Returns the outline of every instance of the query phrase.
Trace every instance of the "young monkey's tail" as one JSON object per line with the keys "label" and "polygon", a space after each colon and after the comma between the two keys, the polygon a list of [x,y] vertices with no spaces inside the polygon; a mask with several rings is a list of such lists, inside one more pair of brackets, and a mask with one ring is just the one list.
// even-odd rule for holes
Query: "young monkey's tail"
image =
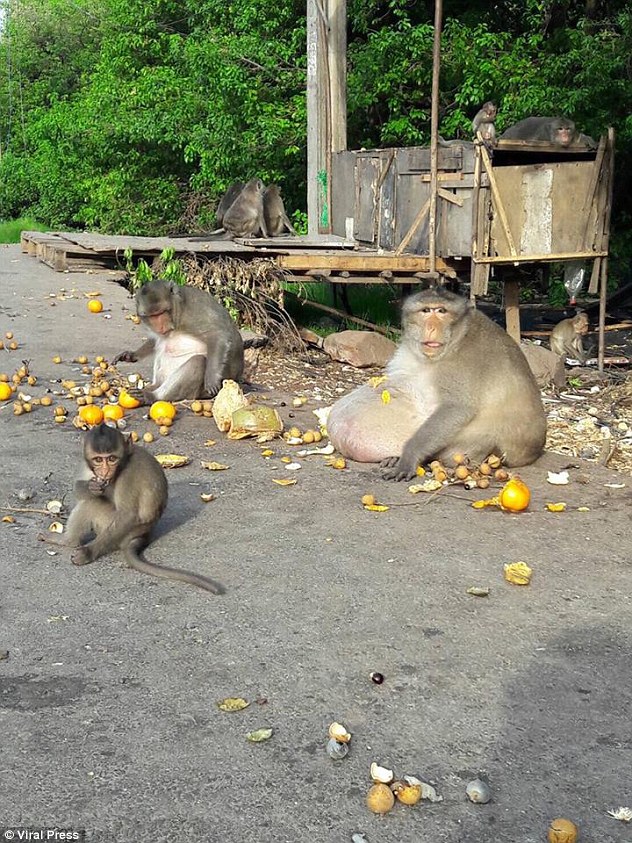
{"label": "young monkey's tail", "polygon": [[207,577],[188,571],[155,564],[141,558],[133,545],[123,548],[125,558],[129,566],[140,573],[186,583],[196,586],[217,595],[225,593],[224,587]]}

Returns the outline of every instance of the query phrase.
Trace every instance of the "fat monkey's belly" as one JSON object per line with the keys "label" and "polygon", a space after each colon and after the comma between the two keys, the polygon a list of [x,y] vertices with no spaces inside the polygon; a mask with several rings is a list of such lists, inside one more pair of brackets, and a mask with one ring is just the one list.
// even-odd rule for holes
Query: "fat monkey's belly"
{"label": "fat monkey's belly", "polygon": [[172,330],[167,336],[158,338],[155,343],[155,353],[153,379],[155,383],[162,383],[195,356],[207,356],[207,346],[206,342],[192,335]]}

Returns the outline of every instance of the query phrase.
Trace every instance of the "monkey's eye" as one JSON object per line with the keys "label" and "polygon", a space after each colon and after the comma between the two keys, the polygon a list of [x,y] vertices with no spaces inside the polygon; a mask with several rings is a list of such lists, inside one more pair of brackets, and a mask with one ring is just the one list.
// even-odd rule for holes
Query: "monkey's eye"
{"label": "monkey's eye", "polygon": [[103,457],[101,456],[96,456],[96,455],[92,457],[92,462],[96,464],[101,464],[103,461]]}
{"label": "monkey's eye", "polygon": [[107,462],[110,464],[114,464],[118,462],[118,458],[115,454],[111,454],[107,456]]}
{"label": "monkey's eye", "polygon": [[447,311],[446,308],[442,307],[438,307],[437,309],[436,307],[436,312],[440,314],[444,314],[448,312]]}

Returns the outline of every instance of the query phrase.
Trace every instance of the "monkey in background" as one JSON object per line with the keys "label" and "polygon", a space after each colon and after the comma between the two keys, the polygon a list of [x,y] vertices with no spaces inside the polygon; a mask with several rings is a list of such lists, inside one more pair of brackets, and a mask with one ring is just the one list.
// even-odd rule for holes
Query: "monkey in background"
{"label": "monkey in background", "polygon": [[269,236],[273,237],[283,234],[286,228],[292,234],[296,236],[296,232],[288,218],[280,192],[280,188],[276,184],[272,184],[265,188],[263,196],[264,217]]}
{"label": "monkey in background", "polygon": [[[508,466],[522,466],[534,461],[542,454],[546,433],[546,419],[538,387],[524,354],[507,333],[465,299],[437,286],[414,295],[404,301],[402,320],[403,335],[401,343],[385,370],[386,380],[377,390],[365,384],[338,400],[331,409],[327,423],[330,441],[345,457],[362,462],[381,462],[385,479],[403,480],[414,478],[418,465],[434,458],[444,460],[460,451],[476,463],[492,453],[500,454]],[[381,400],[384,389],[389,394],[389,402]]]}
{"label": "monkey in background", "polygon": [[511,126],[501,135],[500,139],[532,141],[544,141],[563,148],[577,145],[594,148],[598,145],[592,138],[577,131],[575,124],[572,120],[562,117],[528,117]]}
{"label": "monkey in background", "polygon": [[215,233],[223,229],[223,222],[226,211],[229,209],[235,200],[241,193],[245,185],[243,182],[237,182],[229,186],[229,187],[219,201],[216,212],[216,218],[218,229]]}
{"label": "monkey in background", "polygon": [[497,106],[491,101],[487,101],[477,113],[472,122],[472,129],[475,139],[480,131],[483,140],[487,145],[492,147],[496,145],[496,135],[495,122],[497,114]]}
{"label": "monkey in background", "polygon": [[551,349],[556,355],[577,360],[583,363],[589,358],[589,352],[584,346],[584,337],[589,333],[589,322],[587,314],[580,310],[574,317],[562,320],[552,330],[549,343]]}
{"label": "monkey in background", "polygon": [[223,588],[211,579],[191,572],[158,565],[143,559],[139,555],[149,542],[152,529],[159,520],[167,504],[168,486],[164,471],[158,462],[151,454],[124,437],[118,429],[103,423],[90,429],[84,436],[82,465],[74,489],[77,502],[68,519],[65,533],[61,536],[39,534],[38,539],[74,549],[70,559],[74,565],[84,565],[116,550],[121,550],[129,566],[142,573],[195,585],[215,594],[223,594]]}
{"label": "monkey in background", "polygon": [[226,310],[206,291],[189,286],[180,286],[160,279],[143,285],[136,293],[137,313],[152,336],[137,349],[124,351],[116,356],[113,362],[135,362],[153,354],[153,382],[139,393],[132,391],[144,404],[158,400],[175,401],[213,396],[221,389],[223,379],[241,380],[244,366],[244,345],[239,329]]}
{"label": "monkey in background", "polygon": [[227,236],[244,238],[262,235],[267,238],[268,232],[264,215],[264,192],[265,186],[261,179],[253,178],[245,185],[229,207],[224,213],[222,223]]}

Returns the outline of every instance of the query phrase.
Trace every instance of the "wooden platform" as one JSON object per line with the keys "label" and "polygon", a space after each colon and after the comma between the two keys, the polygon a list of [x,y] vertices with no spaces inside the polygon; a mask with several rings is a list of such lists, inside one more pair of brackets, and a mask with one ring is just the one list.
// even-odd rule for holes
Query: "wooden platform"
{"label": "wooden platform", "polygon": [[[170,238],[101,235],[87,232],[49,232],[23,231],[21,235],[22,251],[37,258],[58,272],[84,272],[89,269],[125,268],[125,251],[131,249],[135,258],[154,259],[165,249],[172,248],[177,256],[194,255],[213,259],[234,257],[243,260],[266,258],[273,260],[291,278],[338,283],[380,283],[415,284],[428,275],[429,258],[422,255],[403,255],[358,247],[358,243],[333,235],[321,236],[317,238],[301,237],[255,238],[247,240],[224,240],[201,236]],[[455,269],[438,258],[436,270],[449,276],[455,276]]]}

